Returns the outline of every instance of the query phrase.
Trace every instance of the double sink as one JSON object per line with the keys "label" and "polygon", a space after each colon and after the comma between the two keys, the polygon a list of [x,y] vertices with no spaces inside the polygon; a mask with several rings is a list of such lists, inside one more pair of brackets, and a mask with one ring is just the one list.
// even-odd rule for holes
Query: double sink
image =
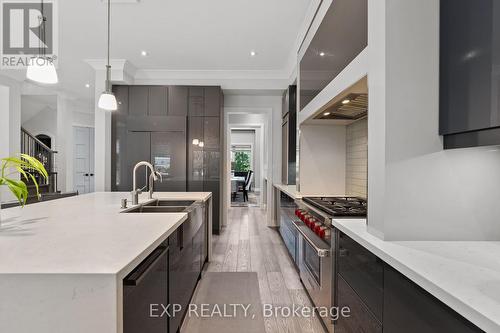
{"label": "double sink", "polygon": [[175,213],[188,212],[192,209],[190,208],[197,202],[192,200],[174,200],[156,199],[145,203],[131,208],[127,210],[123,211],[123,213]]}

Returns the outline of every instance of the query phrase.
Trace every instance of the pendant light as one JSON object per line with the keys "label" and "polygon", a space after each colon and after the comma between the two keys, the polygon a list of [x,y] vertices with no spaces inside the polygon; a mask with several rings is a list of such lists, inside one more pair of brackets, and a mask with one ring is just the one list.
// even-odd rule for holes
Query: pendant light
{"label": "pendant light", "polygon": [[117,103],[116,98],[112,91],[110,79],[111,79],[110,53],[110,0],[108,0],[107,17],[107,58],[106,73],[105,90],[100,96],[98,104],[99,108],[106,110],[111,111],[117,110]]}
{"label": "pendant light", "polygon": [[58,76],[52,59],[46,56],[45,50],[46,44],[46,23],[47,19],[44,14],[44,4],[43,0],[41,2],[41,13],[39,29],[39,52],[38,56],[31,58],[27,70],[26,75],[27,79],[40,83],[45,84],[54,84],[58,83]]}

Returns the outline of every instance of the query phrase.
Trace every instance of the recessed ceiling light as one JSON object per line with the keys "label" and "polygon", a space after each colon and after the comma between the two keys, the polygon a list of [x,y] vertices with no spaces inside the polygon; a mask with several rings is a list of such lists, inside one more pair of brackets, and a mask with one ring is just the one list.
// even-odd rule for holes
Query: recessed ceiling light
{"label": "recessed ceiling light", "polygon": [[90,88],[90,84],[88,83],[86,84],[85,85],[86,88]]}
{"label": "recessed ceiling light", "polygon": [[324,116],[328,116],[332,113],[328,112],[324,112],[323,114]]}
{"label": "recessed ceiling light", "polygon": [[342,104],[346,104],[350,103],[350,100],[348,99],[346,99],[342,101]]}
{"label": "recessed ceiling light", "polygon": [[202,141],[200,141],[198,146],[202,148],[204,147],[204,142]]}
{"label": "recessed ceiling light", "polygon": [[200,143],[199,139],[193,139],[192,142],[193,145],[198,145]]}
{"label": "recessed ceiling light", "polygon": [[258,54],[254,51],[251,51],[250,54],[253,58],[255,56]]}
{"label": "recessed ceiling light", "polygon": [[322,57],[326,56],[325,55],[325,52],[321,52],[318,54]]}
{"label": "recessed ceiling light", "polygon": [[150,54],[146,51],[145,50],[141,51],[141,56],[145,56],[144,57],[149,55]]}

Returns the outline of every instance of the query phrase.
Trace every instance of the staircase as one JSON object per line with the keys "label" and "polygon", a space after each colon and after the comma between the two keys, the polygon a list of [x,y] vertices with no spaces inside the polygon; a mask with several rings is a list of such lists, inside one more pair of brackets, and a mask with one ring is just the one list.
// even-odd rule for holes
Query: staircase
{"label": "staircase", "polygon": [[[37,174],[34,174],[35,177],[39,186],[39,192],[42,197],[42,201],[45,198],[57,196],[60,192],[57,188],[57,173],[55,170],[55,155],[57,152],[48,147],[42,142],[24,128],[21,128],[21,153],[29,155],[38,159],[44,166],[49,176],[47,180]],[[29,196],[27,202],[29,204],[38,201],[36,187],[30,178],[28,181],[24,180],[27,184]]]}

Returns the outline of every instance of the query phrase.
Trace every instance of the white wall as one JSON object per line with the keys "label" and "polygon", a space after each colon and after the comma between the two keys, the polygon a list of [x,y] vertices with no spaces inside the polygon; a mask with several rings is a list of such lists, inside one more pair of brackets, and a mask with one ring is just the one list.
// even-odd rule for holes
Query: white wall
{"label": "white wall", "polygon": [[[52,139],[52,149],[58,151],[56,158],[56,170],[58,173],[58,189],[64,192],[74,191],[73,156],[73,126],[94,127],[94,114],[90,112],[90,106],[68,99],[63,95],[55,95],[53,100],[44,97],[45,95],[21,95],[21,113],[24,120],[21,125],[33,135],[44,134],[49,135]],[[39,105],[46,102],[45,106]],[[43,93],[39,91],[36,93]]]}
{"label": "white wall", "polygon": [[[278,92],[273,95],[257,95],[245,94],[241,94],[225,94],[224,101],[225,125],[229,127],[229,119],[231,116],[231,123],[237,124],[245,121],[249,124],[255,123],[262,124],[263,132],[261,136],[263,141],[263,164],[264,166],[261,178],[265,177],[268,179],[267,188],[262,190],[267,192],[267,221],[269,226],[277,226],[277,221],[273,220],[272,212],[274,208],[272,192],[272,184],[281,182],[281,124],[282,92]],[[225,184],[224,203],[224,211],[226,211],[229,203],[229,195],[228,188],[229,184]],[[228,142],[226,141],[226,149],[228,149]],[[225,167],[227,172],[227,164]]]}
{"label": "white wall", "polygon": [[439,0],[388,1],[382,2],[369,2],[369,49],[370,53],[369,82],[370,95],[369,140],[369,202],[368,223],[370,232],[387,240],[500,240],[500,171],[500,147],[463,149],[443,151],[442,139],[438,134],[439,114]]}
{"label": "white wall", "polygon": [[[29,132],[35,136],[41,134],[45,134],[51,137],[52,141],[52,145],[53,149],[57,150],[57,109],[45,108],[39,112],[34,116],[26,121],[22,122],[22,126]],[[24,112],[24,110],[21,111]]]}
{"label": "white wall", "polygon": [[[21,103],[20,96],[21,88],[20,84],[11,79],[4,76],[0,75],[0,117],[1,121],[0,128],[0,157],[12,156],[20,152],[20,141]],[[12,200],[14,198],[7,189],[3,188],[0,197],[1,195],[0,201],[4,202]]]}
{"label": "white wall", "polygon": [[334,126],[324,125],[302,125],[300,128],[300,192],[306,195],[330,194],[331,195],[345,195],[346,187],[346,127],[341,125]]}

